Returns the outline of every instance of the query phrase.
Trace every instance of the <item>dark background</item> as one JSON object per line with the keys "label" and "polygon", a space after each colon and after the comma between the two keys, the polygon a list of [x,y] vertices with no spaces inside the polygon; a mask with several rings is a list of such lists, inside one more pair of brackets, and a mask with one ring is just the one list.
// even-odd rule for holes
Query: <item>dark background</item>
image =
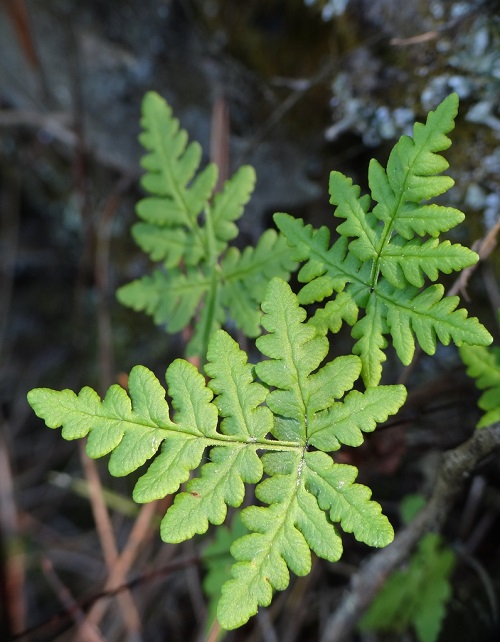
{"label": "dark background", "polygon": [[[271,222],[274,211],[286,211],[316,224],[332,225],[327,189],[329,170],[342,170],[366,189],[366,168],[371,156],[384,162],[393,142],[453,90],[461,95],[461,108],[448,157],[456,184],[445,201],[466,211],[467,218],[450,238],[467,245],[484,236],[498,219],[500,170],[500,11],[496,2],[351,0],[342,14],[324,20],[321,1],[306,4],[301,0],[141,0],[71,2],[62,0],[3,0],[0,4],[0,493],[2,616],[0,639],[9,639],[15,632],[46,623],[18,640],[75,640],[74,622],[83,620],[97,594],[106,590],[106,556],[103,541],[114,539],[97,533],[89,493],[100,494],[77,446],[44,427],[26,404],[26,391],[37,386],[78,389],[87,384],[101,391],[141,362],[162,377],[167,364],[182,353],[182,339],[168,336],[148,318],[120,307],[113,296],[117,287],[146,272],[149,263],[134,246],[128,233],[140,195],[138,130],[141,98],[148,89],[159,91],[170,103],[184,128],[230,173],[244,162],[255,165],[258,180],[255,195],[242,220],[240,244],[253,243]],[[405,376],[410,395],[402,416],[356,451],[340,455],[360,467],[360,481],[370,484],[395,526],[402,496],[431,490],[440,452],[465,440],[477,422],[476,394],[453,348],[439,348],[435,359],[420,356],[408,373],[391,356],[385,376],[388,383]],[[206,614],[199,553],[209,536],[176,547],[160,543],[157,524],[137,526],[131,503],[118,504],[115,496],[107,499],[118,551],[130,551],[131,531],[139,542],[124,571],[124,580],[135,582],[126,598],[98,600],[107,607],[98,628],[87,628],[82,640],[203,640]],[[445,537],[465,547],[473,563],[459,562],[442,640],[486,639],[492,631],[499,588],[498,518],[500,470],[493,460],[479,469],[446,523]],[[343,560],[335,566],[317,561],[310,577],[292,580],[290,589],[242,630],[228,635],[227,640],[318,640],[349,579],[370,551],[347,535]],[[498,252],[493,252],[469,282],[467,307],[498,337],[497,314],[500,303]],[[103,462],[97,464],[103,487],[128,498],[134,481],[110,478]],[[340,336],[334,346],[338,352],[350,352],[349,336]],[[159,505],[142,514],[144,523],[166,508]],[[141,633],[132,634],[135,608],[141,623]]]}

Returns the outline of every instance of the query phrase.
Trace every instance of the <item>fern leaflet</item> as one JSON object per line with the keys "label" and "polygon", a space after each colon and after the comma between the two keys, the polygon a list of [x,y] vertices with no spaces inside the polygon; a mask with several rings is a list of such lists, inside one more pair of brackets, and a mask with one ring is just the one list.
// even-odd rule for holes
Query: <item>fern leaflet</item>
{"label": "fern leaflet", "polygon": [[[425,124],[415,123],[413,137],[403,136],[391,151],[386,170],[374,159],[369,167],[370,195],[360,196],[360,188],[340,172],[332,172],[330,178],[330,202],[336,206],[335,216],[344,220],[336,228],[341,237],[330,246],[328,229],[317,230],[285,214],[275,214],[275,222],[294,250],[294,259],[305,262],[299,273],[299,280],[305,284],[299,294],[300,303],[321,302],[335,292],[343,299],[337,304],[328,301],[323,309],[318,310],[313,322],[319,332],[338,331],[344,320],[353,326],[352,335],[357,341],[353,351],[362,358],[364,385],[373,386],[380,382],[387,343],[386,336],[390,335],[399,358],[406,366],[412,361],[416,340],[426,353],[433,354],[436,348],[436,337],[443,343],[488,345],[493,338],[475,318],[468,318],[465,309],[457,309],[459,297],[446,297],[440,283],[425,288],[425,280],[437,281],[439,274],[460,270],[477,262],[477,254],[461,245],[439,240],[439,235],[461,222],[465,216],[456,209],[423,202],[442,194],[453,185],[452,178],[438,174],[447,169],[448,164],[439,152],[446,150],[451,143],[447,135],[453,128],[458,105],[457,94],[452,94],[430,113]],[[370,211],[372,200],[376,203]]]}
{"label": "fern leaflet", "polygon": [[134,499],[143,503],[177,492],[193,470],[200,466],[206,448],[210,449],[209,458],[172,503],[161,523],[161,535],[166,542],[179,542],[206,531],[210,523],[221,524],[226,517],[227,506],[239,507],[244,500],[245,484],[258,484],[255,493],[262,505],[243,509],[242,521],[251,533],[238,539],[230,549],[236,560],[232,579],[224,586],[218,610],[218,618],[223,628],[235,628],[248,620],[260,607],[270,604],[273,589],[282,590],[289,584],[289,569],[302,576],[311,567],[311,551],[332,562],[341,556],[342,547],[335,523],[371,546],[384,546],[392,540],[393,530],[378,504],[370,499],[370,489],[355,483],[356,467],[336,464],[327,452],[336,451],[342,444],[359,445],[365,433],[399,409],[407,396],[404,386],[382,386],[362,392],[351,390],[361,371],[360,359],[354,355],[339,357],[323,366],[329,342],[306,321],[306,315],[287,283],[276,277],[269,284],[263,302],[263,324],[268,333],[257,340],[258,349],[268,358],[253,367],[247,361],[247,356],[227,333],[219,329],[210,340],[206,369],[208,384],[194,366],[179,358],[168,367],[166,377],[172,408],[166,403],[164,389],[151,371],[136,365],[129,377],[129,395],[118,385],[111,386],[102,402],[91,388],[85,388],[77,395],[70,391],[32,390],[27,398],[35,411],[52,429],[61,426],[66,440],[88,436],[87,451],[92,458],[111,454],[109,468],[113,475],[125,475],[139,468],[161,450],[134,487]]}

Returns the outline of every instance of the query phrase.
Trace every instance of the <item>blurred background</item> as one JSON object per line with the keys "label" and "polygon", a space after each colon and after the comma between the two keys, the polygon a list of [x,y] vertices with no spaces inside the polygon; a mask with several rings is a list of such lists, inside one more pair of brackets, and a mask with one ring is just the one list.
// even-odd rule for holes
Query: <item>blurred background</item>
{"label": "blurred background", "polygon": [[[227,176],[243,163],[255,165],[257,189],[242,219],[239,245],[253,244],[281,210],[318,225],[334,225],[327,192],[329,171],[341,170],[366,189],[366,170],[372,156],[384,163],[395,140],[454,90],[462,100],[452,148],[446,153],[456,185],[444,199],[466,212],[466,222],[452,232],[451,239],[469,246],[497,229],[500,206],[500,9],[497,1],[395,0],[88,0],[0,0],[0,528],[1,640],[76,640],[104,640],[183,641],[217,639],[218,631],[207,623],[207,603],[202,584],[206,569],[200,555],[211,535],[177,546],[161,544],[157,525],[166,503],[140,509],[128,500],[134,480],[111,479],[104,462],[89,463],[78,444],[65,442],[36,418],[26,403],[26,392],[36,386],[76,389],[88,384],[102,392],[140,362],[161,377],[172,359],[182,355],[182,341],[154,326],[150,318],[119,306],[113,295],[117,287],[145,273],[150,265],[129,237],[136,201],[141,197],[138,135],[141,97],[154,89],[167,99],[181,123]],[[342,453],[343,461],[354,462],[397,528],[400,500],[408,493],[426,493],[432,486],[440,452],[461,442],[475,429],[477,396],[453,348],[439,348],[436,359],[419,358],[408,372],[390,358],[385,381],[406,380],[410,394],[404,414],[354,453]],[[459,563],[441,640],[485,640],[493,634],[500,586],[499,524],[500,470],[492,459],[477,472],[447,522],[445,536],[464,547],[473,563]],[[265,641],[322,640],[326,622],[369,549],[346,536],[344,558],[336,566],[316,561],[310,577],[292,580],[291,588],[244,628],[227,635],[226,640]],[[500,307],[498,252],[492,252],[467,284],[467,307],[498,338],[497,312]],[[353,631],[351,640],[403,640]],[[349,335],[338,338],[349,352]]]}

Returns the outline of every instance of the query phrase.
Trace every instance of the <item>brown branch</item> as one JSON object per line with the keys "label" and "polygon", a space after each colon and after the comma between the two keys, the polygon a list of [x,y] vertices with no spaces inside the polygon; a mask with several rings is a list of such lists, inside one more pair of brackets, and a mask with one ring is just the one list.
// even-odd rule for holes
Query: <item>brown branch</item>
{"label": "brown branch", "polygon": [[3,0],[3,6],[14,30],[21,51],[25,59],[31,68],[35,73],[41,95],[46,100],[50,100],[50,94],[44,69],[39,56],[35,39],[32,27],[32,23],[29,10],[25,0]]}
{"label": "brown branch", "polygon": [[[110,515],[105,500],[102,485],[96,463],[86,455],[83,441],[79,442],[81,460],[84,472],[89,488],[89,497],[98,536],[109,577],[114,573],[119,559],[119,555]],[[119,605],[125,623],[130,632],[137,632],[141,629],[140,617],[132,597],[128,591],[118,596]],[[85,620],[83,631],[79,630],[80,635],[76,638],[84,640],[84,632],[87,625]],[[97,626],[97,622],[93,623]]]}
{"label": "brown branch", "polygon": [[397,534],[392,544],[373,555],[352,579],[350,588],[337,609],[328,620],[320,642],[345,642],[355,627],[363,613],[370,604],[391,572],[407,559],[413,548],[425,532],[441,527],[454,500],[462,488],[464,482],[479,462],[500,447],[500,423],[488,428],[477,430],[469,440],[456,448],[444,454],[433,493],[427,505],[410,524]]}

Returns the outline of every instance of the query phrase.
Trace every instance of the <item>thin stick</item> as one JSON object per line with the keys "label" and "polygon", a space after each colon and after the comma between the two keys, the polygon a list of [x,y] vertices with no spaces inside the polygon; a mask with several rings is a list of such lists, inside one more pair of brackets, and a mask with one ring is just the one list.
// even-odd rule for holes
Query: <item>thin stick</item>
{"label": "thin stick", "polygon": [[[103,552],[109,578],[113,577],[119,558],[113,528],[105,501],[101,482],[97,468],[96,463],[87,456],[84,449],[83,441],[79,442],[81,461],[89,488],[89,497],[99,539]],[[138,632],[141,627],[140,617],[130,592],[125,592],[118,595],[119,602],[122,614],[128,630],[132,632]]]}
{"label": "thin stick", "polygon": [[449,296],[454,295],[465,291],[469,280],[474,271],[478,268],[481,263],[486,260],[495,248],[497,244],[497,237],[500,231],[500,218],[496,223],[478,243],[477,252],[479,256],[479,261],[473,265],[463,270],[458,278],[446,294]]}
{"label": "thin stick", "polygon": [[[104,587],[104,591],[113,591],[124,583],[128,572],[143,545],[145,540],[151,533],[150,524],[155,513],[158,502],[153,502],[143,506],[129,536],[127,543],[121,554],[116,560],[111,570]],[[101,600],[95,603],[88,613],[86,620],[94,625],[98,625],[105,614],[109,606],[109,600]]]}
{"label": "thin stick", "polygon": [[85,616],[83,612],[79,607],[77,602],[66,585],[64,585],[55,571],[51,560],[46,557],[42,559],[42,569],[48,582],[52,587],[55,593],[67,611],[76,622],[81,624],[81,639],[87,642],[104,642],[104,639],[96,627],[85,621]]}

